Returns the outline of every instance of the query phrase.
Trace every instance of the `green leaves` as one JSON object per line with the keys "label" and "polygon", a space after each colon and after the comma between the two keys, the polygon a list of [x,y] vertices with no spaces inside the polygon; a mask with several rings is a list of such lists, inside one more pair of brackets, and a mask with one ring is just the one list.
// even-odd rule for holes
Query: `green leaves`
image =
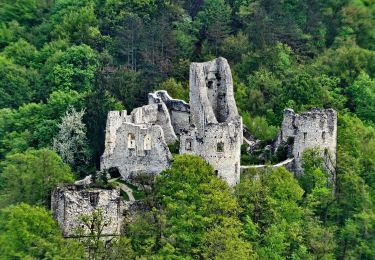
{"label": "green leaves", "polygon": [[25,67],[15,64],[10,60],[6,57],[0,56],[0,108],[8,107],[13,108],[17,107],[22,104],[32,101],[33,96],[35,92],[35,78],[37,78],[37,75],[35,71],[28,71]]}
{"label": "green leaves", "polygon": [[1,199],[0,202],[0,206],[8,205],[14,203],[25,202],[30,204],[34,204],[50,205],[50,195],[53,189],[59,184],[64,183],[68,183],[73,181],[73,175],[68,165],[64,164],[59,156],[53,151],[46,149],[42,149],[40,150],[30,150],[24,153],[17,153],[9,156],[1,163],[0,190]]}
{"label": "green leaves", "polygon": [[350,93],[352,98],[353,108],[354,112],[364,121],[369,120],[375,123],[375,80],[369,77],[365,72],[361,72],[354,82],[350,88]]}
{"label": "green leaves", "polygon": [[56,223],[49,212],[45,209],[41,207],[32,207],[26,204],[22,203],[15,206],[14,205],[0,210],[0,254],[3,259],[15,259],[19,258],[26,259],[84,259],[84,249],[76,242],[72,240],[64,240],[58,228]]}
{"label": "green leaves", "polygon": [[[252,256],[251,246],[240,237],[242,228],[237,218],[239,211],[238,205],[230,189],[225,182],[217,178],[214,174],[212,167],[197,156],[183,155],[176,155],[171,169],[166,170],[157,178],[153,194],[154,204],[154,210],[140,216],[135,223],[129,225],[130,234],[139,256],[149,256],[153,254],[168,258],[192,258],[201,256],[218,259],[228,259],[236,255],[241,259],[247,259]],[[158,234],[162,234],[161,238]]]}
{"label": "green leaves", "polygon": [[47,82],[52,90],[66,90],[87,91],[92,89],[95,72],[98,65],[97,57],[94,51],[88,45],[82,45],[78,46],[72,46],[63,53],[59,52],[55,53],[47,62],[47,72],[46,76]]}

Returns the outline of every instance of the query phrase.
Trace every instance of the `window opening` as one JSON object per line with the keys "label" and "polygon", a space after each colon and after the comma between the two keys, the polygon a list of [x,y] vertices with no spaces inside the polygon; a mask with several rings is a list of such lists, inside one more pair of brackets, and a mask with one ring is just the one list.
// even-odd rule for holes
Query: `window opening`
{"label": "window opening", "polygon": [[217,142],[217,152],[224,152],[224,143],[223,142],[219,142],[218,144]]}
{"label": "window opening", "polygon": [[136,145],[135,144],[135,135],[131,133],[129,133],[128,136],[128,149],[135,149]]}

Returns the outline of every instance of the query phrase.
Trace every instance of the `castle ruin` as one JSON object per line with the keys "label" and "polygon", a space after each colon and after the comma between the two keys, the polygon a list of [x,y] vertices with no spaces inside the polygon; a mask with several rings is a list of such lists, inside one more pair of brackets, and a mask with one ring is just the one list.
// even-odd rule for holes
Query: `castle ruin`
{"label": "castle ruin", "polygon": [[212,61],[201,63],[192,63],[190,67],[190,105],[183,101],[171,98],[166,91],[159,91],[149,94],[149,104],[139,108],[135,108],[128,116],[126,111],[112,111],[108,113],[105,143],[105,150],[101,162],[101,170],[116,168],[124,179],[132,182],[136,175],[142,172],[154,175],[169,167],[171,163],[172,157],[167,145],[180,141],[180,154],[195,154],[200,156],[213,166],[218,176],[225,180],[232,186],[238,183],[240,178],[240,150],[242,142],[242,118],[239,116],[234,98],[233,83],[230,68],[226,59],[219,58]]}
{"label": "castle ruin", "polygon": [[[179,140],[179,153],[198,155],[212,165],[218,177],[222,178],[231,186],[236,185],[240,180],[241,169],[261,166],[240,166],[241,144],[249,145],[254,142],[244,138],[242,119],[238,112],[234,97],[233,82],[230,68],[226,59],[218,58],[211,61],[200,63],[194,63],[190,64],[189,94],[190,100],[189,105],[184,101],[171,98],[165,90],[157,91],[148,95],[148,105],[136,108],[128,116],[126,111],[111,111],[108,115],[106,131],[105,150],[101,162],[101,170],[117,168],[123,179],[133,181],[135,176],[140,173],[146,173],[154,176],[171,165],[172,156],[167,146]],[[276,164],[275,167],[284,166],[298,175],[302,173],[302,154],[305,149],[319,147],[327,169],[334,173],[336,157],[337,113],[332,109],[313,109],[308,112],[297,114],[291,109],[286,109],[280,131],[273,145],[275,151],[280,146],[288,144],[292,151],[286,161]]]}
{"label": "castle ruin", "polygon": [[75,185],[59,186],[54,190],[51,199],[51,208],[55,217],[64,236],[65,237],[73,237],[77,235],[79,229],[83,229],[87,234],[89,231],[82,221],[82,216],[87,216],[93,213],[95,209],[100,209],[104,217],[104,221],[108,224],[103,227],[103,236],[119,235],[123,217],[122,213],[124,205],[120,198],[120,191],[115,189],[109,189],[111,190],[94,188],[88,189]]}
{"label": "castle ruin", "polygon": [[234,97],[233,84],[232,77],[229,65],[226,59],[219,58],[212,61],[201,63],[192,63],[190,67],[190,94],[191,116],[191,125],[181,134],[180,141],[180,154],[195,154],[200,156],[213,166],[218,176],[226,181],[231,186],[236,185],[240,179],[240,165],[241,147],[243,140],[242,118],[238,114],[237,108]]}
{"label": "castle ruin", "polygon": [[[232,186],[240,182],[240,171],[250,168],[266,168],[270,165],[240,165],[241,145],[248,145],[251,152],[251,146],[257,146],[261,141],[255,140],[242,124],[242,119],[238,112],[234,97],[232,75],[227,60],[223,58],[219,58],[203,63],[192,63],[190,67],[190,102],[174,99],[162,90],[148,94],[148,105],[136,108],[129,114],[125,111],[112,111],[108,113],[105,137],[105,150],[101,159],[101,170],[115,171],[121,175],[122,180],[136,184],[136,177],[140,172],[153,177],[171,166],[173,157],[167,145],[176,145],[179,141],[179,153],[198,155],[212,165],[217,175]],[[333,109],[313,109],[308,112],[297,114],[292,109],[286,109],[280,130],[270,149],[274,154],[280,147],[288,148],[288,153],[286,159],[270,167],[284,167],[298,175],[303,174],[302,156],[305,148],[318,148],[324,160],[324,165],[334,176],[336,160],[337,115]],[[109,189],[87,188],[93,182],[91,177],[77,182],[75,186],[57,186],[52,195],[52,209],[65,237],[73,236],[76,229],[83,224],[79,216],[91,214],[96,209],[102,210],[110,224],[106,226],[103,234],[115,235],[120,233],[120,226],[125,215],[139,210],[136,201],[122,201],[119,189]]]}

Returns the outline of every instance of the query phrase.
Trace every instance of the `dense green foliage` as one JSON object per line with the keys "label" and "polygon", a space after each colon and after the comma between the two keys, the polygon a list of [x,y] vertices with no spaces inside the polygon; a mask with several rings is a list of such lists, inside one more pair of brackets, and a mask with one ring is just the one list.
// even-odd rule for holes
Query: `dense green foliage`
{"label": "dense green foliage", "polygon": [[68,183],[73,181],[73,175],[68,165],[64,164],[59,156],[53,151],[44,148],[40,150],[29,150],[24,153],[18,153],[10,155],[1,163],[0,188],[0,205],[24,202],[30,204],[40,204],[49,205],[50,198],[52,189],[62,183]]}
{"label": "dense green foliage", "polygon": [[[173,168],[163,173],[155,185],[154,191],[146,199],[153,209],[127,226],[127,238],[122,238],[104,258],[127,253],[136,257],[197,258],[237,259],[242,257],[312,259],[375,259],[375,80],[375,37],[374,2],[370,0],[284,0],[207,0],[203,1],[99,0],[26,0],[22,1],[2,0],[0,4],[0,205],[0,242],[1,258],[53,258],[59,254],[69,256],[60,250],[57,227],[38,204],[48,207],[49,194],[55,185],[96,171],[103,151],[106,116],[109,110],[131,109],[146,102],[148,91],[165,88],[175,98],[188,99],[188,66],[191,61],[203,61],[219,56],[225,56],[231,65],[237,104],[250,132],[256,137],[268,142],[273,139],[281,122],[283,109],[288,106],[298,112],[314,107],[332,107],[339,112],[336,180],[321,167],[321,160],[312,150],[304,154],[305,175],[297,180],[283,169],[246,174],[234,193],[213,175],[211,168],[196,158],[177,157]],[[85,112],[79,123],[80,136],[86,135],[84,144],[64,150],[75,155],[71,161],[59,150],[62,160],[53,150],[53,139],[63,141],[68,132],[66,114],[70,109]],[[22,201],[34,206],[8,206]],[[51,239],[42,234],[54,234]],[[46,226],[32,224],[43,222]]]}
{"label": "dense green foliage", "polygon": [[128,234],[139,257],[143,256],[150,257],[154,255],[169,259],[182,258],[196,258],[203,257],[207,259],[246,259],[253,255],[251,244],[247,242],[241,237],[242,229],[238,216],[240,209],[235,197],[226,183],[215,176],[213,168],[197,156],[176,155],[171,169],[166,170],[158,177],[153,190],[149,197],[149,203],[153,210],[138,217],[134,223],[130,223]]}
{"label": "dense green foliage", "polygon": [[13,205],[3,209],[0,212],[0,253],[1,259],[83,259],[84,253],[83,247],[78,243],[74,241],[64,239],[57,228],[57,225],[50,213],[43,208],[39,207],[32,207],[23,203],[16,206]]}

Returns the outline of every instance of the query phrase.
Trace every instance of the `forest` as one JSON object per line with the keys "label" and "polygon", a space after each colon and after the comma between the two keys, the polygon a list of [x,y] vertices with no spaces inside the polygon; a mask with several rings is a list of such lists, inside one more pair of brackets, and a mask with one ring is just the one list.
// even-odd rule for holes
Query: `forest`
{"label": "forest", "polygon": [[[375,2],[370,0],[0,0],[0,259],[375,259]],[[247,172],[233,189],[215,176],[212,168],[198,157],[175,155],[172,168],[161,173],[144,199],[152,210],[140,215],[130,223],[124,223],[123,235],[108,245],[95,238],[84,240],[64,239],[50,211],[50,193],[59,183],[71,183],[97,171],[104,148],[104,138],[107,113],[112,110],[132,109],[145,103],[149,92],[164,88],[174,98],[189,100],[189,66],[191,62],[207,61],[220,56],[227,58],[232,70],[237,106],[250,133],[259,139],[269,141],[275,138],[286,106],[302,113],[314,107],[335,109],[338,113],[337,167],[335,183],[327,183],[327,171],[322,167],[321,158],[312,150],[304,153],[304,175],[298,178],[283,168]]]}

